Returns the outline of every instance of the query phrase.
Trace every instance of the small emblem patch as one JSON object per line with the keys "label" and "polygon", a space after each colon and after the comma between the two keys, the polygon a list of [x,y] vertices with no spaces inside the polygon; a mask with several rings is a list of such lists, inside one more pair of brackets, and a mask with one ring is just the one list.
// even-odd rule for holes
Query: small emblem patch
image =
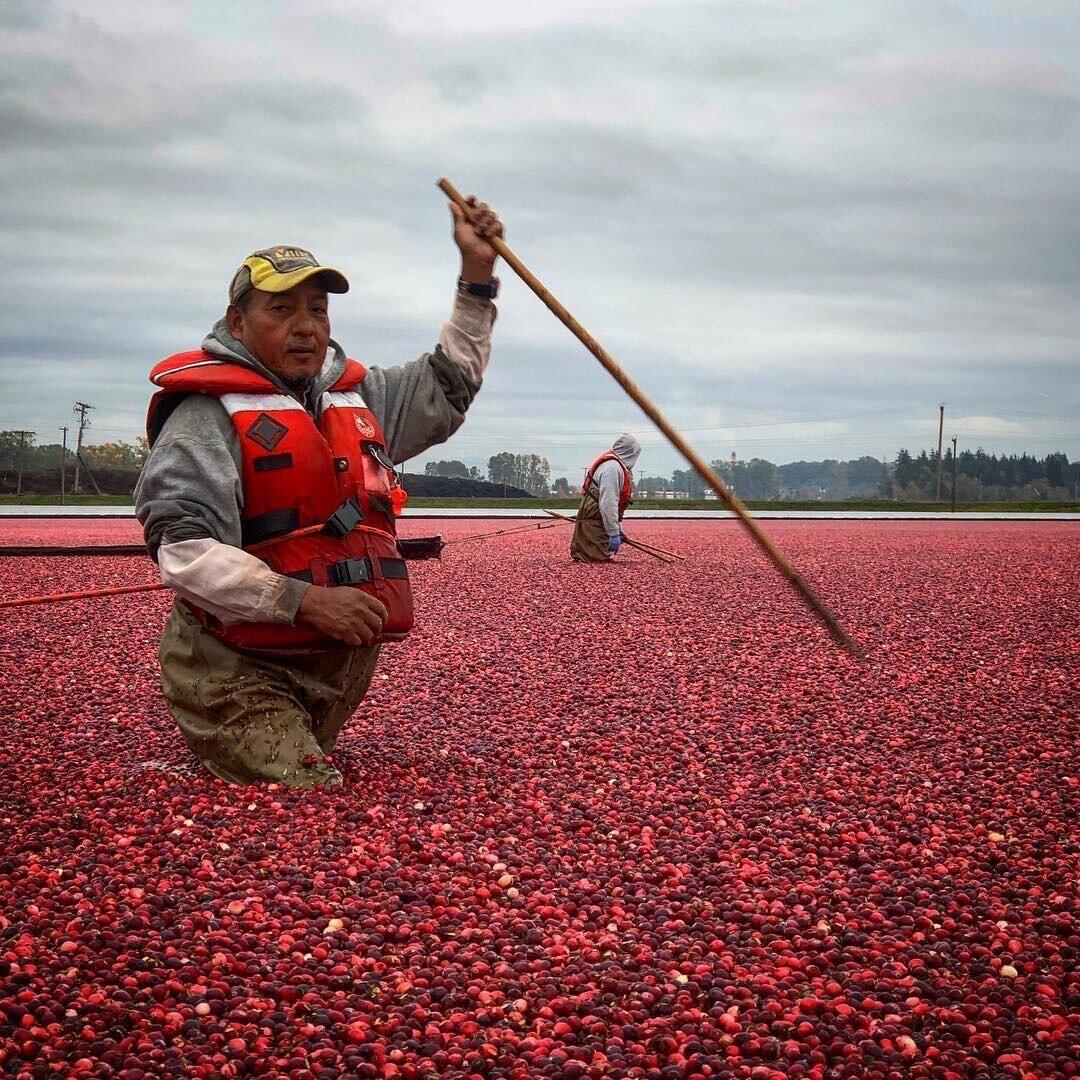
{"label": "small emblem patch", "polygon": [[277,446],[288,430],[287,426],[265,413],[261,413],[248,428],[245,434],[267,451],[271,451]]}
{"label": "small emblem patch", "polygon": [[374,438],[376,434],[374,427],[365,417],[359,414],[354,414],[354,422],[358,431],[363,438]]}

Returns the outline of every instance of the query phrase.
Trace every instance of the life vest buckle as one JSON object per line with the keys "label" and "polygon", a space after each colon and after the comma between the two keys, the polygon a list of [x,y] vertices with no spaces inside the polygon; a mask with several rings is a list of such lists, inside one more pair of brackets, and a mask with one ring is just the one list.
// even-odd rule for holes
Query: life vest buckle
{"label": "life vest buckle", "polygon": [[368,583],[374,580],[374,574],[370,557],[344,559],[331,565],[327,568],[328,574],[328,581],[331,586],[347,586]]}
{"label": "life vest buckle", "polygon": [[355,497],[350,497],[328,518],[322,530],[329,535],[339,538],[347,536],[363,519],[363,513],[358,501]]}

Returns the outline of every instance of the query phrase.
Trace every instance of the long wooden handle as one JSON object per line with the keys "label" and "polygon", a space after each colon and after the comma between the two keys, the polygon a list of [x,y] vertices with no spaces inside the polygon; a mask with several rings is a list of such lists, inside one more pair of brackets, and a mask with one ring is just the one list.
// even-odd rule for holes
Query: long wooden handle
{"label": "long wooden handle", "polygon": [[685,561],[687,556],[652,545],[646,544],[638,540],[633,540],[627,537],[625,541],[631,543],[635,546],[665,555],[679,561]]}
{"label": "long wooden handle", "polygon": [[[654,404],[601,345],[525,265],[500,237],[485,237],[487,241],[549,309],[589,350],[702,478],[713,488],[719,498],[737,517],[780,572],[798,592],[806,604],[823,622],[834,639],[854,657],[862,659],[862,651],[826,605],[753,519],[741,501],[730,491],[716,472],[663,416]],[[438,186],[462,211],[468,220],[473,221],[473,208],[448,179],[440,178]]]}
{"label": "long wooden handle", "polygon": [[452,539],[445,542],[445,547],[461,543],[497,537],[531,530],[546,529],[564,524],[570,519],[559,521],[543,521],[526,525]]}
{"label": "long wooden handle", "polygon": [[[661,561],[669,563],[677,561],[685,561],[685,556],[636,541],[628,537],[624,537],[623,542],[632,547],[651,555]],[[544,509],[545,513],[566,523],[576,523],[577,518],[571,518],[549,509]]]}
{"label": "long wooden handle", "polygon": [[632,548],[647,554],[659,561],[670,564],[681,560],[681,557],[665,555],[656,549],[627,537],[622,542]]}

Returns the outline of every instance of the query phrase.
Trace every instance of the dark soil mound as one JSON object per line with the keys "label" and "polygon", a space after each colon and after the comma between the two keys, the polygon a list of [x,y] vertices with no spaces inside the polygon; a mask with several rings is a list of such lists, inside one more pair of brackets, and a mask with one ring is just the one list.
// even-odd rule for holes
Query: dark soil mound
{"label": "dark soil mound", "polygon": [[533,498],[529,493],[517,487],[464,478],[406,474],[399,480],[410,496],[423,497],[456,498]]}

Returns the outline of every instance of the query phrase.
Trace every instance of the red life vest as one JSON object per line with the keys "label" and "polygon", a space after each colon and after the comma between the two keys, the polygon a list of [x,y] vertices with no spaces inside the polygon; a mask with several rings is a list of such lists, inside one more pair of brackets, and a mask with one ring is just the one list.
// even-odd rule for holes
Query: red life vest
{"label": "red life vest", "polygon": [[[322,586],[354,586],[378,598],[389,612],[379,640],[402,640],[413,627],[413,604],[407,569],[396,542],[395,520],[405,493],[398,487],[379,424],[358,392],[367,370],[351,359],[337,382],[321,396],[317,420],[300,403],[255,371],[199,351],[174,355],[155,366],[149,378],[162,389],[152,397],[147,418],[148,441],[152,444],[175,407],[189,393],[217,396],[233,422],[242,452],[242,546],[279,573]],[[229,645],[242,650],[279,654],[330,650],[348,647],[311,626],[248,622],[225,624],[196,605],[187,604],[208,630]]]}
{"label": "red life vest", "polygon": [[631,472],[613,451],[608,451],[600,456],[589,469],[585,477],[582,488],[583,495],[588,492],[596,469],[604,462],[610,460],[616,461],[622,470],[623,478],[619,499],[618,517],[621,521],[625,512],[633,500]]}

